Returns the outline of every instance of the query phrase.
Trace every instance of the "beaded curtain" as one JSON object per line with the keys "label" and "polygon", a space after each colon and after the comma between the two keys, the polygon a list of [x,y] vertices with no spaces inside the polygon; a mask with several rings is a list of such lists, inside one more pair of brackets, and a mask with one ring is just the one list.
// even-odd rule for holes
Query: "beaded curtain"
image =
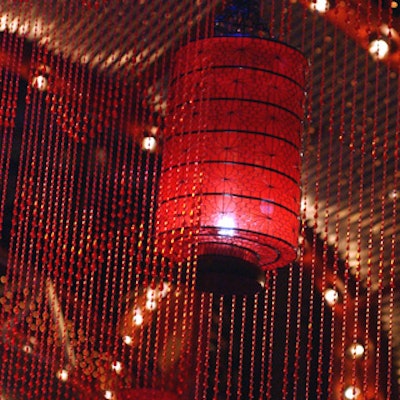
{"label": "beaded curtain", "polygon": [[[177,196],[180,184],[163,182],[164,136],[170,82],[174,69],[174,56],[185,44],[214,36],[214,20],[232,1],[204,0],[132,1],[122,0],[3,0],[0,4],[0,244],[1,283],[0,399],[168,399],[398,399],[400,372],[398,204],[399,56],[398,2],[366,0],[322,1],[260,1],[258,10],[266,26],[265,35],[299,49],[309,61],[302,141],[302,155],[299,246],[297,259],[285,267],[266,271],[262,291],[253,295],[209,293],[196,289],[198,246],[175,247],[174,258],[169,257],[157,235],[160,224],[158,197],[160,189]],[[185,178],[193,180],[193,196],[201,179],[202,136],[187,149],[195,174]],[[189,237],[196,237],[200,221],[201,199],[197,208],[188,197],[178,203],[190,220]],[[244,151],[250,155],[260,151],[256,139]],[[182,216],[164,211],[174,221]],[[381,54],[386,42],[389,53]]]}

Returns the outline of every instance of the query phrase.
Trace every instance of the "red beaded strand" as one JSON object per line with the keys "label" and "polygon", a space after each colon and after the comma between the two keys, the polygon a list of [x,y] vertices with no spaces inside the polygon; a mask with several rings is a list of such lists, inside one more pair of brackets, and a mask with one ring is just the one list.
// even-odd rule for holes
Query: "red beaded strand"
{"label": "red beaded strand", "polygon": [[[378,397],[381,390],[380,384],[381,375],[383,374],[381,364],[381,354],[384,350],[383,333],[383,309],[382,305],[383,299],[383,293],[385,288],[384,275],[386,265],[385,256],[385,244],[386,217],[387,179],[388,162],[389,140],[389,102],[385,100],[385,116],[383,130],[383,141],[381,149],[382,164],[381,171],[382,169],[380,196],[380,210],[379,233],[379,249],[377,303],[377,321],[376,330],[377,328],[376,343],[375,374],[376,378],[375,383],[375,397]],[[386,74],[385,91],[384,96],[387,100],[389,96],[390,90],[390,71],[387,69]],[[387,372],[390,376],[390,364]],[[389,393],[387,393],[388,398],[390,398]]]}
{"label": "red beaded strand", "polygon": [[[255,366],[257,351],[257,346],[256,348],[257,342],[258,323],[259,305],[259,294],[257,293],[254,297],[253,311],[252,316],[251,352],[250,359],[249,383],[249,400],[254,399],[254,392],[255,386],[254,388],[255,372]],[[288,356],[285,352],[285,362],[288,358]],[[287,370],[286,373],[287,375]]]}
{"label": "red beaded strand", "polygon": [[271,393],[273,382],[272,376],[273,366],[273,349],[274,343],[275,321],[276,306],[277,284],[277,271],[272,271],[271,273],[267,273],[267,281],[271,286],[271,299],[270,297],[271,304],[269,326],[269,338],[268,353],[267,351],[268,356],[267,367],[266,382],[265,399],[271,399]]}
{"label": "red beaded strand", "polygon": [[206,326],[205,299],[205,294],[201,292],[199,303],[199,316],[198,314],[199,322],[199,334],[197,335],[196,346],[195,377],[194,400],[198,400],[203,397],[202,394],[202,389],[204,368],[203,365],[205,353],[204,349],[206,345],[204,338],[202,334],[205,330]]}
{"label": "red beaded strand", "polygon": [[[263,301],[262,325],[261,348],[261,355],[260,360],[261,364],[260,371],[260,383],[259,398],[264,400],[265,396],[265,373],[267,348],[267,344],[268,338],[267,339],[268,313],[269,285],[267,285],[264,292],[262,297]],[[294,396],[296,393],[294,390]]]}
{"label": "red beaded strand", "polygon": [[220,296],[219,300],[218,315],[218,324],[217,331],[216,346],[215,369],[215,374],[213,388],[213,400],[217,400],[219,395],[219,390],[221,369],[221,350],[222,334],[223,324],[224,302],[224,296]]}
{"label": "red beaded strand", "polygon": [[209,294],[205,295],[208,300],[208,304],[204,310],[206,317],[206,337],[205,335],[206,345],[204,350],[205,354],[203,368],[203,381],[202,396],[202,400],[206,400],[208,392],[209,384],[209,378],[210,370],[209,372],[210,362],[210,341],[211,337],[212,327],[213,311],[212,313],[213,305],[213,294]]}
{"label": "red beaded strand", "polygon": [[[231,299],[231,310],[230,314],[229,333],[228,355],[227,366],[227,373],[226,396],[226,400],[230,400],[233,395],[232,390],[232,386],[233,358],[234,354],[235,324],[236,300],[236,297],[234,294]],[[263,387],[262,382],[261,383],[261,387]],[[260,376],[263,378],[263,374]],[[263,344],[267,342],[265,341]],[[261,399],[261,392],[260,397]]]}

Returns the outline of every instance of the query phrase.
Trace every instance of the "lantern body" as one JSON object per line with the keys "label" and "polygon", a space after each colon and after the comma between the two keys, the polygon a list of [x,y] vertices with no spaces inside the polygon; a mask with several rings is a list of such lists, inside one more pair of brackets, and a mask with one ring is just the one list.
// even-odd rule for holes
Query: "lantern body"
{"label": "lantern body", "polygon": [[264,270],[284,266],[295,259],[299,228],[300,172],[300,146],[305,93],[304,88],[307,63],[303,55],[295,49],[277,41],[245,37],[216,37],[190,43],[177,52],[170,86],[160,189],[157,230],[160,246],[171,259],[185,258],[195,243],[198,255],[213,255],[233,257],[259,266]]}

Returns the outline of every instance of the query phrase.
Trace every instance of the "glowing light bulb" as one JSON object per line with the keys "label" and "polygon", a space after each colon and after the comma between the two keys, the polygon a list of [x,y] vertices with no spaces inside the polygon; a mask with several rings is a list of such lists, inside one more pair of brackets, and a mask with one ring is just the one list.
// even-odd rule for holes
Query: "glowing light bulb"
{"label": "glowing light bulb", "polygon": [[127,335],[126,334],[123,338],[124,343],[128,345],[131,345],[133,341],[132,337]]}
{"label": "glowing light bulb", "polygon": [[122,363],[119,361],[114,361],[111,365],[112,370],[115,371],[118,375],[121,371],[122,369]]}
{"label": "glowing light bulb", "polygon": [[320,13],[324,13],[328,11],[330,7],[330,4],[328,0],[318,0],[314,1],[311,1],[310,5],[309,6],[311,10],[316,11]]}
{"label": "glowing light bulb", "polygon": [[7,15],[2,15],[0,18],[0,32],[4,32],[7,28]]}
{"label": "glowing light bulb", "polygon": [[151,288],[148,288],[146,294],[147,300],[153,300],[155,298],[157,291]]}
{"label": "glowing light bulb", "polygon": [[24,36],[29,32],[29,24],[27,23],[23,23],[25,24],[20,25],[18,31],[19,35]]}
{"label": "glowing light bulb", "polygon": [[26,344],[27,345],[24,345],[22,349],[25,353],[30,354],[32,353],[32,347],[30,345]]}
{"label": "glowing light bulb", "polygon": [[389,197],[391,200],[395,200],[399,198],[399,194],[397,190],[395,189],[394,189],[389,193]]}
{"label": "glowing light bulb", "polygon": [[67,381],[69,376],[68,375],[68,371],[64,369],[62,369],[57,372],[57,378],[62,381],[65,382]]}
{"label": "glowing light bulb", "polygon": [[346,388],[344,392],[344,398],[348,400],[352,400],[357,399],[361,392],[359,388],[354,386],[350,386]]}
{"label": "glowing light bulb", "polygon": [[135,310],[134,314],[132,318],[132,322],[137,326],[138,326],[142,325],[143,321],[143,316],[140,310]]}
{"label": "glowing light bulb", "polygon": [[108,390],[107,389],[104,393],[104,398],[108,400],[110,400],[114,398],[113,393],[112,391]]}
{"label": "glowing light bulb", "polygon": [[359,358],[363,356],[365,350],[363,345],[359,343],[353,343],[347,350],[348,355],[355,358]]}
{"label": "glowing light bulb", "polygon": [[32,86],[40,91],[44,91],[47,89],[48,85],[48,80],[45,76],[41,75],[38,76],[33,78],[32,82]]}
{"label": "glowing light bulb", "polygon": [[156,300],[152,299],[153,300],[147,300],[146,303],[146,309],[152,311],[156,309],[157,308],[157,304]]}
{"label": "glowing light bulb", "polygon": [[15,19],[8,24],[8,29],[11,33],[15,33],[18,29],[18,19]]}
{"label": "glowing light bulb", "polygon": [[229,236],[233,236],[235,232],[234,233],[235,223],[234,219],[232,216],[224,214],[219,219],[217,223],[217,227],[222,228],[217,232],[221,235]]}
{"label": "glowing light bulb", "polygon": [[371,41],[371,42],[369,46],[369,51],[372,56],[378,58],[376,59],[381,59],[385,58],[388,54],[390,49],[389,45],[386,40],[382,39],[378,39]]}
{"label": "glowing light bulb", "polygon": [[335,289],[331,288],[327,288],[324,292],[324,298],[327,304],[332,307],[332,306],[336,304],[339,298],[338,292]]}
{"label": "glowing light bulb", "polygon": [[161,292],[161,298],[165,298],[169,292],[170,290],[170,284],[169,286],[168,282],[163,282],[163,286]]}
{"label": "glowing light bulb", "polygon": [[155,151],[157,146],[157,142],[155,138],[152,136],[146,136],[148,137],[144,137],[142,141],[142,149],[151,153]]}

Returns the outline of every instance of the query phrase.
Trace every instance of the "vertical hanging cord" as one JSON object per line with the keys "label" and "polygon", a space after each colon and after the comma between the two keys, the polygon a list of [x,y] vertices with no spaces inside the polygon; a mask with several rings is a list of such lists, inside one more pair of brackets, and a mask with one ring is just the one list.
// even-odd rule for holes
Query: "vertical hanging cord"
{"label": "vertical hanging cord", "polygon": [[[0,237],[0,241],[3,236],[3,232],[4,212],[6,200],[6,196],[9,180],[9,171],[16,119],[17,107],[17,103],[20,85],[20,75],[11,76],[7,68],[0,67],[0,83],[2,87],[1,96],[1,106],[0,125],[3,130],[0,141]],[[3,34],[1,45],[1,51],[4,55],[8,51],[12,56],[7,58],[5,67],[10,67],[10,71],[17,71],[21,69],[25,40],[15,35],[10,38],[7,34]],[[26,18],[25,13],[21,9],[22,14],[22,18]],[[5,19],[10,18],[6,14]],[[16,49],[13,51],[12,47]]]}
{"label": "vertical hanging cord", "polygon": [[270,3],[269,14],[270,18],[269,22],[270,32],[271,38],[275,38],[275,29],[276,29],[275,25],[276,21],[275,22],[276,15],[275,17],[276,9],[276,5],[275,1],[277,0],[272,0]]}
{"label": "vertical hanging cord", "polygon": [[[351,212],[352,215],[358,213],[357,228],[357,232],[356,237],[352,240],[356,242],[355,257],[353,255],[353,262],[351,272],[355,281],[355,286],[353,302],[353,327],[349,326],[349,331],[345,356],[349,357],[353,357],[352,363],[351,380],[351,384],[353,388],[359,388],[356,375],[356,357],[348,353],[357,343],[360,326],[360,292],[361,270],[361,230],[364,189],[364,158],[361,154],[361,170],[359,174],[358,197],[358,209],[353,209]],[[359,68],[358,64],[359,56],[359,46],[356,46],[354,52],[354,64],[353,77],[351,83],[353,87],[352,98],[351,103],[352,107],[350,127],[350,137],[349,150],[351,153],[351,162],[354,162],[358,148],[356,134],[357,102]],[[355,28],[357,37],[360,33],[360,17],[361,5],[358,4],[356,15],[356,24]],[[350,172],[353,176],[353,169],[351,166]],[[349,190],[350,192],[350,183]]]}
{"label": "vertical hanging cord", "polygon": [[249,400],[254,399],[255,393],[255,381],[256,377],[255,372],[256,356],[258,356],[257,351],[257,338],[258,330],[259,308],[259,294],[257,293],[254,297],[253,309],[252,318],[251,351],[250,360],[249,383],[249,397],[248,395]]}
{"label": "vertical hanging cord", "polygon": [[[339,388],[339,393],[343,393],[345,382],[345,351],[346,341],[347,319],[347,315],[349,311],[349,294],[348,290],[349,278],[348,262],[350,241],[350,231],[349,216],[348,214],[346,229],[346,235],[345,239],[346,247],[344,279],[343,304],[342,324],[340,334],[340,354],[341,358],[340,363]],[[349,43],[349,39],[347,35],[345,35],[343,63],[343,76],[342,74],[343,83],[341,96],[340,117],[340,134],[339,138],[341,145],[341,151],[343,151],[343,155],[345,155],[347,134],[346,129],[346,86],[348,75]],[[347,12],[345,17],[348,22],[349,18],[349,2],[346,8]],[[349,183],[347,193],[351,199],[351,185]],[[346,174],[345,178],[351,182],[352,180],[351,174]],[[347,209],[350,210],[351,204],[350,199],[347,202]],[[353,158],[350,153],[351,163]],[[338,220],[339,226],[340,228],[340,223]]]}
{"label": "vertical hanging cord", "polygon": [[[398,229],[397,210],[399,189],[398,187],[399,165],[399,140],[400,118],[400,108],[397,106],[396,117],[394,150],[394,164],[393,168],[394,172],[393,177],[392,202],[393,200],[392,209],[391,258],[390,261],[390,279],[389,310],[389,318],[388,341],[388,356],[389,362],[387,380],[387,399],[389,400],[391,395],[392,385],[391,377],[393,370],[393,334],[394,316],[395,294],[398,293],[398,284],[396,281],[396,251],[398,248],[398,243],[395,238],[398,238]],[[400,81],[398,76],[397,78],[397,101],[399,101],[400,95]]]}
{"label": "vertical hanging cord", "polygon": [[[365,322],[364,349],[364,353],[362,371],[362,387],[363,393],[367,393],[370,382],[368,382],[368,370],[371,358],[372,358],[370,342],[370,324],[371,279],[372,239],[372,231],[370,228],[367,239],[366,237],[367,249],[366,275],[365,306]],[[370,60],[369,55],[367,52],[365,55],[363,90],[363,102],[362,123],[361,146],[361,157],[365,159],[368,143],[366,142],[367,136],[368,98],[369,99],[368,89],[369,77],[369,66]],[[371,173],[371,183],[369,192],[370,196],[371,207],[368,211],[369,217],[369,226],[372,227],[372,220],[373,216],[372,207],[374,195],[374,182],[375,170],[372,164]],[[370,33],[371,25],[371,3],[368,1],[367,10],[367,23],[367,33]]]}
{"label": "vertical hanging cord", "polygon": [[271,399],[272,393],[271,394],[273,382],[272,377],[273,379],[273,352],[274,344],[275,322],[276,304],[277,282],[277,275],[276,271],[272,271],[269,275],[267,272],[267,281],[271,286],[271,308],[270,313],[269,334],[269,338],[268,353],[268,362],[266,378],[266,391],[265,395],[266,399]]}
{"label": "vertical hanging cord", "polygon": [[[376,306],[377,310],[376,323],[376,338],[375,361],[375,379],[374,392],[375,398],[379,396],[380,381],[381,375],[380,369],[381,353],[381,348],[382,310],[383,271],[384,267],[383,262],[383,257],[384,243],[383,239],[384,223],[384,201],[381,199],[381,215],[379,241],[379,256],[377,261],[378,265],[376,269],[377,293],[377,302]],[[379,97],[380,88],[379,86],[381,70],[380,64],[376,62],[375,75],[375,85],[374,108],[374,123],[372,139],[372,148],[371,155],[374,169],[377,164],[378,156],[378,131],[379,127],[378,123],[379,119],[379,104],[380,106]],[[382,3],[378,3],[377,29],[382,25]],[[383,183],[386,179],[386,176],[382,176]],[[373,200],[379,204],[376,198]],[[384,170],[384,175],[386,174],[386,170]]]}
{"label": "vertical hanging cord", "polygon": [[204,375],[202,393],[202,400],[206,400],[208,397],[208,389],[210,385],[209,379],[210,375],[209,366],[210,368],[210,343],[212,327],[212,320],[213,312],[212,314],[213,302],[213,294],[206,294],[205,297],[208,302],[204,310],[206,314],[206,345],[204,350],[205,354],[204,365]]}
{"label": "vertical hanging cord", "polygon": [[[331,93],[329,101],[329,125],[328,129],[329,135],[329,146],[328,167],[327,178],[329,183],[329,190],[331,193],[332,179],[332,171],[336,140],[335,139],[335,131],[334,127],[335,119],[335,101],[336,87],[337,67],[338,59],[337,61],[338,30],[337,25],[335,25],[333,36],[333,56],[332,54],[333,63],[331,83]],[[332,308],[330,328],[330,347],[329,356],[328,379],[328,397],[333,395],[333,380],[335,356],[336,336],[336,323],[337,319],[336,314],[336,302]],[[331,284],[333,289],[337,291],[337,266],[338,260],[337,253],[334,249]],[[326,241],[329,242],[330,236],[328,231],[330,223],[335,220],[329,211],[329,204],[327,204],[325,214],[325,232],[327,236]],[[323,263],[327,262],[327,252],[325,248]],[[333,209],[336,204],[330,204]],[[333,244],[335,244],[336,237],[334,237]],[[321,304],[322,308],[324,305],[322,302]],[[330,195],[326,197],[329,199]]]}
{"label": "vertical hanging cord", "polygon": [[291,319],[292,309],[293,287],[293,271],[294,267],[293,264],[289,266],[288,282],[287,287],[287,306],[286,311],[285,334],[285,343],[283,365],[283,376],[282,395],[282,399],[288,399],[288,388],[289,384],[291,384],[290,380],[289,369],[289,350],[291,334]]}
{"label": "vertical hanging cord", "polygon": [[[315,199],[314,212],[313,253],[317,252],[316,251],[317,240],[316,236],[320,229],[324,229],[319,226],[319,198],[320,190],[325,193],[325,198],[329,199],[330,189],[330,184],[329,175],[326,183],[326,187],[320,187],[324,184],[321,181],[321,159],[326,158],[325,150],[322,145],[325,128],[323,127],[326,110],[327,95],[326,88],[327,62],[329,57],[328,44],[326,39],[327,35],[327,20],[324,19],[323,31],[322,34],[324,38],[321,55],[321,74],[320,83],[319,100],[318,131],[315,182]],[[323,365],[324,341],[325,335],[324,328],[326,317],[326,313],[323,295],[320,300],[319,337],[319,343],[317,361],[317,380],[316,395],[319,400],[323,394],[322,388],[323,382]],[[327,238],[323,237],[324,242],[322,253],[322,265],[319,266],[320,262],[316,260],[316,255],[313,256],[312,274],[321,275],[321,292],[323,294],[326,288],[327,262],[326,264]],[[328,218],[327,214],[329,211],[329,200],[325,200],[325,219]],[[323,271],[314,271],[314,268],[318,268]],[[312,317],[310,312],[310,319]]]}
{"label": "vertical hanging cord", "polygon": [[213,392],[213,400],[217,400],[219,396],[220,381],[221,367],[221,356],[222,336],[222,332],[224,320],[223,321],[224,313],[224,296],[220,296],[219,300],[218,315],[218,324],[217,329],[216,346],[215,369],[214,382],[213,389],[212,394]]}
{"label": "vertical hanging cord", "polygon": [[[13,284],[9,290],[12,307],[18,307],[24,299],[23,290],[28,283],[33,286],[35,274],[29,254],[32,256],[33,250],[30,244],[29,223],[33,205],[35,166],[31,164],[33,157],[37,152],[38,141],[36,125],[37,124],[38,94],[28,85],[26,100],[27,106],[25,110],[21,149],[18,171],[14,208],[14,215],[18,217],[13,223],[9,251],[11,258],[7,270],[12,273],[12,278],[7,280]],[[3,390],[7,393],[17,391],[19,386],[28,387],[29,379],[26,375],[31,345],[27,342],[23,348],[24,354],[19,358],[20,346],[11,346],[8,363],[22,369],[22,376],[7,380]],[[32,71],[39,57],[36,46],[33,48],[30,67]],[[20,310],[14,318],[13,324],[23,320],[25,316]],[[23,341],[29,336],[30,325],[22,328]],[[41,294],[39,290],[38,297]]]}
{"label": "vertical hanging cord", "polygon": [[[312,329],[309,328],[307,338],[306,368],[305,389],[305,396],[306,398],[310,397],[310,382],[311,364],[312,338],[313,334]],[[314,292],[313,290],[315,282],[315,255],[313,250],[311,262],[311,271],[310,282],[311,286],[310,295],[310,306],[308,310],[308,325],[312,326],[314,307]],[[312,102],[313,98],[313,88],[311,85],[308,93],[307,104],[307,112],[308,122],[311,123],[312,110],[313,104]],[[311,23],[311,48],[314,49],[316,45],[316,16],[313,15]],[[311,138],[307,137],[305,145],[305,154],[306,160],[309,158],[309,145],[311,142]],[[309,207],[311,211],[310,199],[305,198],[303,194],[304,202],[305,200],[304,208]],[[314,51],[311,54],[310,65],[313,67],[316,55]],[[313,243],[311,243],[312,248],[315,249],[316,232],[314,230]],[[309,79],[312,83],[314,73],[313,69],[311,67]],[[314,219],[317,210],[315,207],[317,200],[315,197],[314,201]],[[309,170],[306,162],[305,169],[307,171]],[[302,34],[306,35],[306,30],[304,30]],[[305,183],[309,183],[307,177]],[[306,40],[306,36],[304,36],[304,40]],[[306,192],[309,188],[305,188]]]}
{"label": "vertical hanging cord", "polygon": [[[300,387],[299,376],[301,353],[302,321],[304,320],[302,310],[302,305],[304,286],[303,287],[304,271],[304,256],[306,243],[307,213],[310,201],[309,196],[309,181],[310,161],[311,159],[309,150],[311,141],[311,132],[310,128],[311,120],[312,86],[310,86],[310,90],[306,99],[306,128],[301,138],[301,147],[303,155],[302,160],[301,176],[302,194],[300,209],[301,221],[299,243],[300,256],[299,259],[299,280],[298,291],[299,295],[298,302],[299,306],[296,317],[296,342],[294,356],[294,368],[293,399],[297,398]],[[304,7],[302,14],[301,41],[301,49],[304,53],[306,44],[308,29],[307,12]],[[312,59],[315,56],[311,55],[310,67],[308,78],[311,83],[313,71]],[[315,44],[315,26],[313,19],[312,24],[312,43]],[[266,302],[269,297],[266,297]]]}
{"label": "vertical hanging cord", "polygon": [[[268,339],[267,337],[268,315],[269,293],[269,285],[266,285],[264,293],[262,295],[263,308],[262,317],[261,324],[262,322],[261,350],[261,354],[260,361],[261,365],[260,370],[260,384],[259,399],[262,400],[265,398],[265,378],[266,374],[265,372],[267,353],[267,343]],[[295,391],[294,393],[294,399],[295,397]],[[229,400],[229,398],[226,399]]]}
{"label": "vertical hanging cord", "polygon": [[[379,239],[378,284],[377,313],[376,364],[375,371],[376,369],[375,396],[378,397],[380,391],[386,391],[387,398],[390,399],[391,385],[385,390],[381,386],[385,381],[381,363],[382,357],[381,353],[386,353],[384,347],[387,346],[383,340],[383,309],[382,305],[385,286],[385,270],[386,266],[385,253],[386,247],[385,231],[387,228],[386,214],[387,184],[388,160],[389,142],[389,101],[385,101],[385,117],[383,127],[383,142],[381,146],[382,171],[380,195],[380,228]],[[385,91],[383,95],[385,99],[389,99],[390,89],[390,72],[387,68],[386,77]],[[391,377],[391,366],[389,361],[387,375]]]}
{"label": "vertical hanging cord", "polygon": [[[48,339],[49,333],[56,329],[60,336],[60,342],[53,341],[53,347],[41,346],[35,363],[30,367],[38,373],[33,381],[28,384],[38,397],[45,392],[51,398],[53,387],[48,383],[53,379],[52,368],[54,364],[54,352],[58,345],[62,346],[63,350],[67,348],[64,338],[64,327],[62,323],[62,319],[58,320],[60,307],[55,306],[58,299],[55,291],[49,290],[49,282],[52,286],[53,273],[57,275],[52,255],[54,249],[50,249],[44,257],[37,256],[34,267],[35,271],[34,281],[38,282],[41,301],[37,310],[38,314],[49,317],[43,319],[42,325],[35,336],[35,340],[39,343],[45,343]],[[43,125],[37,128],[41,133],[41,142],[39,148],[39,153],[35,158],[38,163],[38,176],[36,180],[37,193],[35,195],[33,217],[31,240],[36,247],[35,251],[40,254],[40,250],[48,244],[41,239],[46,236],[45,229],[47,216],[50,215],[52,197],[49,191],[49,171],[52,167],[52,160],[46,155],[51,153],[54,141],[51,128],[51,109],[50,105],[51,95],[44,92],[39,100],[42,105]],[[48,49],[44,46],[39,49],[41,68],[46,69],[50,63]],[[36,382],[41,380],[45,389],[38,390]],[[39,34],[49,34],[47,30]],[[62,353],[62,359],[66,353]]]}
{"label": "vertical hanging cord", "polygon": [[232,377],[233,371],[234,345],[235,339],[235,326],[236,304],[236,296],[233,295],[231,299],[231,310],[230,315],[229,334],[229,338],[227,368],[227,377],[226,396],[226,400],[230,400],[234,394],[232,391],[233,381],[232,383],[233,375]]}
{"label": "vertical hanging cord", "polygon": [[[388,360],[386,389],[386,398],[389,399],[392,397],[392,391],[393,359],[393,320],[394,304],[395,272],[394,268],[395,262],[395,242],[394,238],[396,215],[396,202],[397,164],[397,144],[398,130],[397,128],[399,108],[397,106],[395,132],[395,143],[393,184],[394,190],[392,198],[393,202],[392,215],[392,224],[391,228],[393,229],[391,236],[390,243],[389,282],[388,286],[389,288],[388,327],[387,332],[388,344],[387,342],[388,350],[387,354]],[[389,101],[386,104],[386,112],[383,155],[384,163],[384,175],[386,180],[387,171],[386,173],[388,159],[390,130],[389,125],[390,118],[389,111]],[[392,37],[393,9],[390,5],[388,12],[388,21],[389,39],[393,38]],[[392,73],[388,67],[387,71],[386,82],[386,93],[390,95],[390,80],[392,77]],[[384,210],[385,206],[384,204],[386,196],[386,181],[383,186],[382,207],[382,212],[384,217],[385,212]]]}
{"label": "vertical hanging cord", "polygon": [[[1,195],[0,200],[0,240],[3,236],[3,231],[4,211],[6,199],[7,188],[10,175],[10,166],[12,145],[13,145],[16,111],[20,80],[19,76],[12,77],[2,68],[0,68],[0,82],[2,89],[0,99],[2,104],[3,114],[0,119],[0,124],[4,126],[0,141],[0,191]],[[19,48],[12,52],[13,43],[8,40],[8,34],[3,34],[1,45],[1,50],[4,54],[6,50],[13,55],[9,59],[15,68],[21,67],[24,44],[24,39],[18,39]],[[5,298],[3,301],[1,309],[1,321],[3,322],[5,329],[12,326],[9,319],[8,311],[10,306]],[[7,268],[5,279],[1,282],[4,284],[4,295],[8,296],[12,294],[12,273],[11,268]],[[4,388],[7,384],[6,379],[6,369],[1,367],[0,376],[0,388]],[[10,117],[4,113],[4,105],[6,101],[11,103]],[[4,366],[7,363],[10,352],[9,350],[4,352],[2,360]],[[10,265],[11,254],[9,251],[8,258],[8,265]],[[15,225],[15,213],[12,217],[12,224]],[[9,19],[11,15],[7,14],[3,18]],[[27,21],[29,16],[26,16]]]}
{"label": "vertical hanging cord", "polygon": [[242,296],[241,321],[240,333],[239,348],[239,358],[238,373],[237,394],[239,399],[244,398],[244,394],[242,390],[243,389],[244,379],[243,377],[244,373],[244,347],[245,337],[246,329],[245,331],[246,323],[246,316],[247,296]]}

